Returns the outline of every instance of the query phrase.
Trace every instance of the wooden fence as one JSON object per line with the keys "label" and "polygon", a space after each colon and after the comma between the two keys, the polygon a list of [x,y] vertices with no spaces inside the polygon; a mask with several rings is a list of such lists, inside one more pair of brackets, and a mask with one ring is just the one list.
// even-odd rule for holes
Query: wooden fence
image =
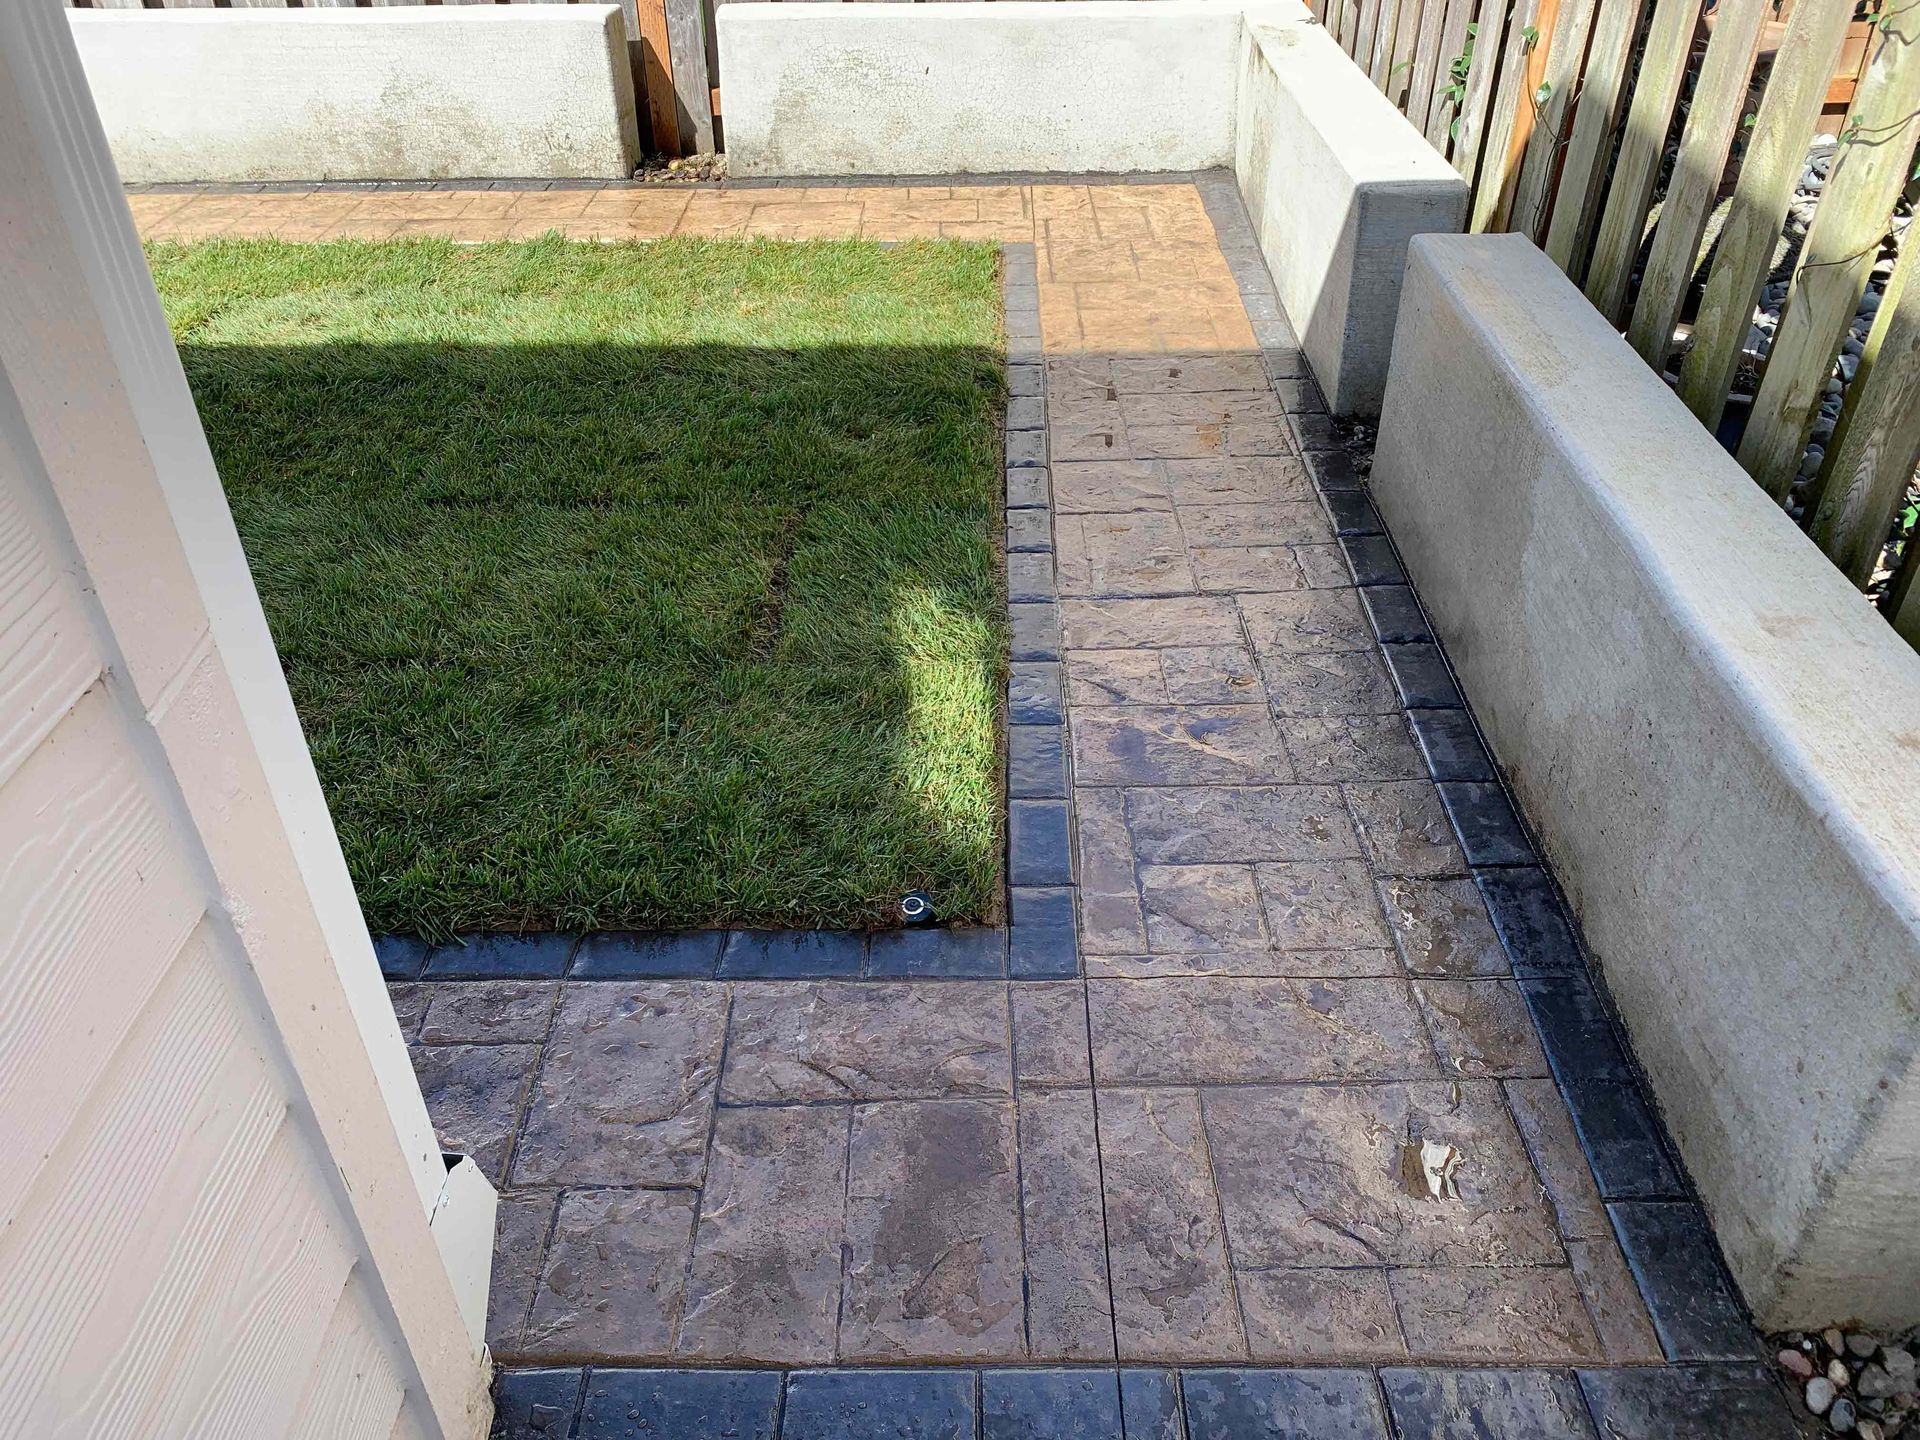
{"label": "wooden fence", "polygon": [[[1701,0],[1311,0],[1318,19],[1472,186],[1471,229],[1527,233],[1575,280],[1769,493],[1788,507],[1855,585],[1874,590],[1901,633],[1920,646],[1920,541],[1905,545],[1903,562],[1889,580],[1889,536],[1913,524],[1910,489],[1920,454],[1920,235],[1902,249],[1866,335],[1847,344],[1903,191],[1913,186],[1920,127],[1920,0],[1722,0],[1707,14]],[[1840,141],[1803,239],[1786,229],[1814,136],[1824,128]],[[1754,327],[1755,306],[1769,280],[1789,281],[1769,348]],[[1844,383],[1842,411],[1830,436],[1820,424],[1821,403]]]}

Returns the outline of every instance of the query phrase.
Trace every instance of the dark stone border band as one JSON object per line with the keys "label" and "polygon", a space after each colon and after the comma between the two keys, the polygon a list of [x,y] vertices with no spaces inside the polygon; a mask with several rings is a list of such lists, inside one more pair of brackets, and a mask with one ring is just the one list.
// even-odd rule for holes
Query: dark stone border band
{"label": "dark stone border band", "polygon": [[947,188],[952,189],[1044,185],[1110,186],[1200,183],[1204,175],[1193,172],[1135,172],[1006,172],[935,176],[750,177],[700,181],[653,181],[636,179],[548,178],[467,178],[403,180],[207,181],[135,182],[123,186],[127,193],[286,194],[451,191],[531,192],[596,190],[676,193],[811,189]]}
{"label": "dark stone border band", "polygon": [[1006,568],[1010,641],[1005,714],[1008,813],[1009,975],[1013,978],[1070,978],[1079,976],[1070,763],[1060,650],[1061,636],[1036,250],[1029,242],[1002,245],[1002,273],[1007,353],[1008,408],[1005,441]]}
{"label": "dark stone border band", "polygon": [[1752,1364],[1584,1369],[1105,1367],[759,1370],[551,1368],[503,1372],[495,1386],[494,1440],[723,1440],[1142,1440],[1254,1440],[1268,1436],[1338,1437],[1347,1440],[1449,1440],[1470,1433],[1505,1440],[1591,1440],[1604,1437],[1711,1436],[1742,1440],[1790,1440],[1797,1434],[1763,1366]]}
{"label": "dark stone border band", "polygon": [[1757,1338],[1683,1168],[1647,1093],[1624,1030],[1589,961],[1571,914],[1504,785],[1383,522],[1345,451],[1316,385],[1300,372],[1298,339],[1283,311],[1233,178],[1205,175],[1197,183],[1240,291],[1292,431],[1336,531],[1414,735],[1504,949],[1620,1243],[1666,1356],[1673,1362],[1744,1362],[1758,1355]]}

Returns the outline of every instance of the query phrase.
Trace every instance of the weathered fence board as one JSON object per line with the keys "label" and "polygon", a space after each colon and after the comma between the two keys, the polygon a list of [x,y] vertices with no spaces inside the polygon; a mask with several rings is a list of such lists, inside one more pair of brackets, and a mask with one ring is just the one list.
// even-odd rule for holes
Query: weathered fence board
{"label": "weathered fence board", "polygon": [[1920,33],[1897,26],[1887,28],[1856,94],[1848,126],[1815,215],[1736,458],[1770,494],[1784,501],[1789,493],[1839,345],[1856,312],[1892,208],[1908,176],[1920,127]]}
{"label": "weathered fence board", "polygon": [[1411,82],[1411,74],[1415,61],[1421,25],[1427,8],[1440,9],[1441,0],[1400,0],[1400,9],[1396,20],[1395,37],[1383,89],[1390,101],[1404,110]]}
{"label": "weathered fence board", "polygon": [[1656,0],[1656,6],[1585,285],[1585,292],[1600,311],[1617,324],[1624,308],[1633,262],[1637,256],[1665,142],[1679,94],[1700,9],[1699,0]]}
{"label": "weathered fence board", "polygon": [[1509,0],[1483,0],[1479,18],[1474,25],[1472,61],[1467,74],[1465,94],[1453,123],[1451,162],[1471,187],[1475,184],[1507,23]]}
{"label": "weathered fence board", "polygon": [[1448,0],[1427,0],[1421,12],[1407,91],[1402,108],[1417,127],[1425,131],[1432,104],[1436,78],[1443,74],[1448,57],[1441,50],[1449,6]]}
{"label": "weathered fence board", "polygon": [[1920,285],[1913,276],[1920,267],[1920,246],[1908,246],[1888,284],[1865,347],[1860,367],[1819,479],[1820,495],[1809,533],[1836,564],[1863,590],[1871,580],[1896,512],[1920,458]]}
{"label": "weathered fence board", "polygon": [[1691,100],[1677,156],[1627,332],[1628,341],[1656,371],[1663,371],[1672,345],[1674,326],[1696,269],[1701,242],[1742,112],[1761,32],[1772,0],[1722,0],[1709,47]]}
{"label": "weathered fence board", "polygon": [[1369,75],[1377,89],[1387,91],[1396,31],[1402,9],[1416,4],[1418,0],[1380,0],[1376,29],[1373,38]]}
{"label": "weathered fence board", "polygon": [[[1444,157],[1452,150],[1451,128],[1463,109],[1450,95],[1457,81],[1452,69],[1455,61],[1465,53],[1472,40],[1480,0],[1447,0],[1433,89],[1424,129],[1427,139]],[[1497,7],[1502,0],[1490,0],[1490,6]]]}
{"label": "weathered fence board", "polygon": [[635,32],[641,49],[641,80],[655,150],[672,155],[682,153],[679,108],[674,101],[674,84],[671,64],[666,0],[636,0]]}
{"label": "weathered fence board", "polygon": [[1477,173],[1467,177],[1475,187],[1469,227],[1475,232],[1504,227],[1504,215],[1511,197],[1511,185],[1514,178],[1513,146],[1522,126],[1531,127],[1533,96],[1528,80],[1534,54],[1539,42],[1539,21],[1544,6],[1557,4],[1557,0],[1514,0],[1495,82],[1496,91]]}
{"label": "weathered fence board", "polygon": [[1362,70],[1370,73],[1372,51],[1379,24],[1381,9],[1389,0],[1361,0],[1358,10],[1351,53],[1355,62]]}
{"label": "weathered fence board", "polygon": [[715,149],[705,15],[702,0],[666,0],[666,21],[669,43],[669,56],[682,150],[692,153],[709,153]]}
{"label": "weathered fence board", "polygon": [[1624,98],[1631,47],[1644,7],[1644,0],[1603,0],[1596,15],[1585,74],[1581,82],[1557,193],[1548,225],[1544,249],[1570,278],[1579,280],[1602,193],[1608,149]]}
{"label": "weathered fence board", "polygon": [[1679,396],[1710,429],[1718,426],[1751,327],[1755,298],[1766,280],[1794,190],[1849,23],[1850,8],[1843,5],[1800,4],[1790,18],[1753,127],[1694,328],[1693,341],[1680,370]]}
{"label": "weathered fence board", "polygon": [[1508,227],[1537,240],[1545,228],[1546,213],[1559,159],[1567,145],[1570,111],[1595,16],[1596,0],[1562,0],[1540,74],[1533,126],[1527,141],[1510,210],[1512,218]]}
{"label": "weathered fence board", "polygon": [[1343,50],[1350,55],[1354,54],[1361,23],[1361,13],[1368,0],[1343,0],[1338,18],[1336,36]]}

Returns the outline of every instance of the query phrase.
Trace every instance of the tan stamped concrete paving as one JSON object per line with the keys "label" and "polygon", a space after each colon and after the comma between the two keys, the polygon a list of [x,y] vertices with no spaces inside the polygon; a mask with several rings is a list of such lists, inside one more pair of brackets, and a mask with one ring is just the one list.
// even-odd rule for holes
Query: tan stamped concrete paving
{"label": "tan stamped concrete paving", "polygon": [[[522,238],[947,236],[1033,243],[1038,261],[1086,977],[1078,981],[450,982],[393,987],[443,1134],[477,1157],[504,1190],[490,1332],[497,1358],[810,1364],[1050,1360],[1563,1363],[1657,1362],[1662,1355],[1571,1125],[1267,375],[1235,282],[1193,185],[141,194],[131,198],[147,236]],[[1433,1199],[1411,1161],[1422,1141],[1458,1150],[1457,1198]]]}

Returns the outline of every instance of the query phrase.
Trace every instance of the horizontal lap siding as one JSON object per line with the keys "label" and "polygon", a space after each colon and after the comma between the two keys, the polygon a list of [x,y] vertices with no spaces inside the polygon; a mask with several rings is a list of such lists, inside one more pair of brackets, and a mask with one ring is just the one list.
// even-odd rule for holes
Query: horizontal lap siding
{"label": "horizontal lap siding", "polygon": [[389,1435],[401,1416],[428,1440],[480,1440],[490,1416],[474,1296],[484,1294],[484,1250],[466,1241],[492,1196],[448,1198],[468,1227],[430,1228],[446,1171],[386,998],[285,683],[84,79],[69,22],[58,8],[0,5],[0,429],[0,994],[0,1408],[10,1433],[71,1437],[196,1436],[272,1440],[321,1425],[342,1438]]}
{"label": "horizontal lap siding", "polygon": [[10,1000],[0,1027],[0,1152],[16,1158],[0,1170],[0,1213],[13,1216],[80,1116],[85,1097],[138,1017],[202,911],[183,867],[170,852],[166,826],[144,792],[136,762],[119,732],[103,687],[95,687],[0,789],[0,914],[6,915],[0,979]]}
{"label": "horizontal lap siding", "polygon": [[9,999],[0,1016],[0,1177],[0,1409],[24,1434],[189,1435],[250,1440],[292,1434],[378,1440],[392,1432],[403,1403],[387,1321],[349,1281],[357,1255],[309,1130],[298,1123],[276,1040],[208,908],[188,835],[169,814],[137,707],[121,702],[101,652],[102,621],[51,538],[45,493],[34,491],[17,435],[0,436],[0,987]]}
{"label": "horizontal lap siding", "polygon": [[402,1387],[385,1352],[375,1338],[377,1331],[369,1298],[357,1280],[346,1287],[331,1318],[320,1362],[316,1365],[300,1401],[290,1435],[296,1440],[387,1440],[401,1418]]}
{"label": "horizontal lap siding", "polygon": [[[72,585],[51,563],[29,525],[18,495],[10,486],[0,485],[0,783],[13,774],[104,668],[76,601]],[[0,449],[0,475],[11,475],[20,466],[18,458]]]}

